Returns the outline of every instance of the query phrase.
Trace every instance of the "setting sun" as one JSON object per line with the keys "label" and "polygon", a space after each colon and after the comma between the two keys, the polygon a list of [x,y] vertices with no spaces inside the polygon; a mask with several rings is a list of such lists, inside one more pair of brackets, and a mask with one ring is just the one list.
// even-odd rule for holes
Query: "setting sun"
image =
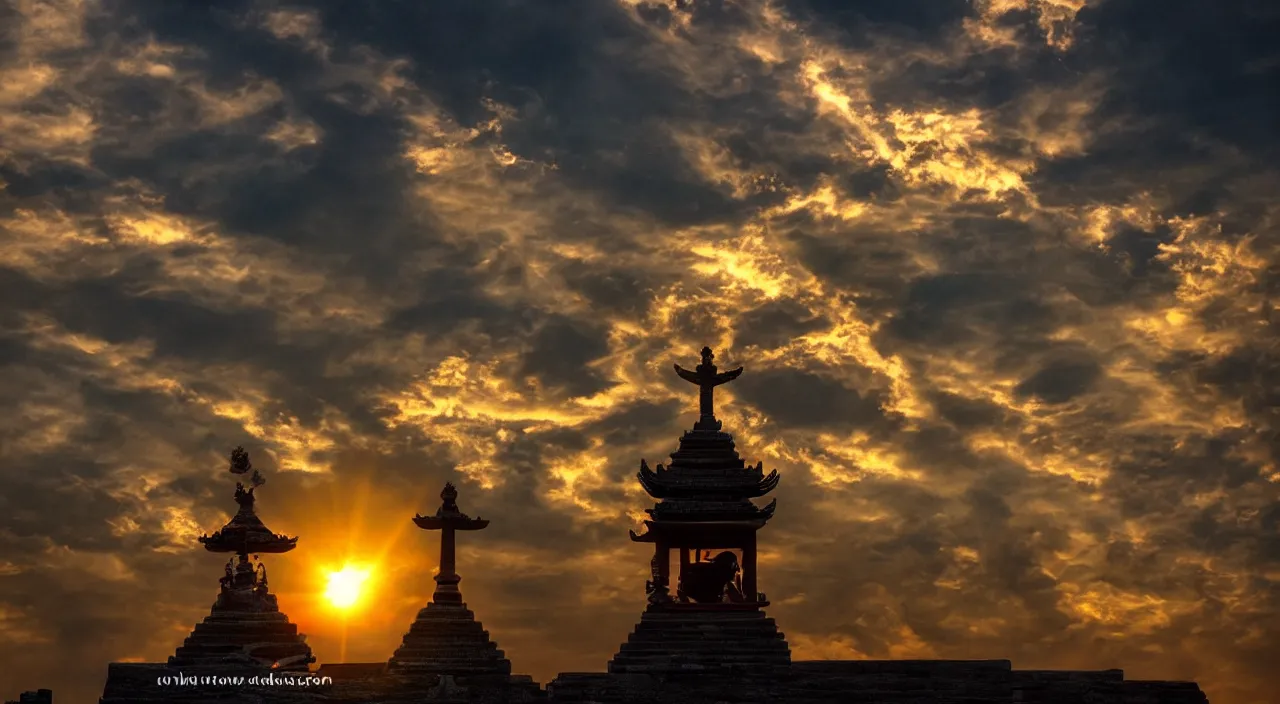
{"label": "setting sun", "polygon": [[369,576],[369,571],[353,567],[348,565],[337,571],[330,572],[328,576],[328,582],[325,594],[326,599],[334,606],[341,609],[347,609],[354,605],[360,598],[363,586]]}

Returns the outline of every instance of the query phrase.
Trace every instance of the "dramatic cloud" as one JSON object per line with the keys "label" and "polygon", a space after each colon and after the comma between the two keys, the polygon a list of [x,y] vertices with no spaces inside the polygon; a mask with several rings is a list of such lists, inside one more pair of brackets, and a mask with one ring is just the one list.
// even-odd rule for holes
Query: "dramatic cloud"
{"label": "dramatic cloud", "polygon": [[[692,419],[694,391],[669,371],[709,343],[722,363],[748,367],[718,405],[745,458],[782,471],[778,515],[762,535],[761,585],[798,658],[1010,658],[1021,668],[1124,668],[1130,678],[1198,679],[1217,704],[1267,702],[1280,643],[1280,354],[1272,297],[1280,292],[1280,105],[1276,100],[1280,15],[1264,3],[1113,0],[738,0],[337,3],[10,0],[0,14],[0,397],[0,692],[54,685],[60,701],[94,701],[110,660],[167,658],[211,603],[221,563],[194,544],[232,509],[224,453],[242,443],[269,477],[259,509],[272,529],[301,535],[298,551],[274,560],[271,582],[323,662],[386,660],[429,593],[436,547],[408,518],[435,509],[444,480],[458,482],[464,509],[494,521],[459,547],[464,594],[519,670],[545,681],[561,670],[600,670],[638,618],[649,556],[625,537],[650,502],[633,478],[641,457],[661,462]],[[348,629],[318,600],[326,567],[372,562],[376,599]]]}

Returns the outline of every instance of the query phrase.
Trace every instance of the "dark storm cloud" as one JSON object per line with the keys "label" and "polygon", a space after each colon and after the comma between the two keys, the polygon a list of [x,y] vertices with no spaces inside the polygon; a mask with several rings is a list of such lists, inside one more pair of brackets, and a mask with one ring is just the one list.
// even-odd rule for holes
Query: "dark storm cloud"
{"label": "dark storm cloud", "polygon": [[495,460],[508,470],[522,475],[537,474],[549,457],[569,451],[580,451],[588,448],[589,438],[581,432],[566,428],[516,434],[510,441],[502,443],[495,456]]}
{"label": "dark storm cloud", "polygon": [[[152,345],[155,359],[215,366],[245,362],[274,372],[258,381],[258,389],[269,394],[274,401],[262,410],[267,416],[278,412],[292,415],[307,423],[317,422],[329,403],[352,410],[351,420],[381,426],[370,414],[367,391],[388,380],[383,370],[365,369],[336,377],[327,368],[360,344],[342,335],[320,331],[295,342],[281,342],[274,311],[260,308],[239,309],[213,309],[197,301],[139,295],[130,291],[144,288],[149,277],[139,274],[134,266],[133,277],[124,273],[108,279],[78,281],[46,291],[35,310],[56,317],[69,331],[114,343],[144,342]],[[154,405],[140,408],[137,418],[147,418],[166,402],[159,394],[149,395]],[[103,409],[133,406],[116,395],[115,401],[101,403]],[[130,392],[123,396],[136,399],[145,396]],[[99,387],[87,386],[82,393]]]}
{"label": "dark storm cloud", "polygon": [[1090,362],[1064,362],[1053,362],[1042,368],[1015,386],[1014,393],[1020,396],[1034,396],[1047,403],[1056,404],[1064,403],[1088,391],[1096,382],[1101,372],[1098,364]]}
{"label": "dark storm cloud", "polygon": [[826,325],[821,319],[802,307],[791,301],[779,301],[768,303],[756,309],[746,312],[740,317],[736,330],[736,342],[740,345],[749,346],[753,345],[768,349],[775,348],[802,334],[821,329]]}
{"label": "dark storm cloud", "polygon": [[[1124,191],[1116,185],[1144,183],[1170,193],[1172,213],[1187,214],[1232,208],[1231,183],[1256,175],[1273,158],[1277,145],[1273,132],[1261,126],[1277,123],[1280,113],[1273,88],[1280,65],[1272,37],[1280,19],[1257,3],[1240,0],[1205,5],[1193,2],[1171,2],[1153,14],[1129,0],[1111,0],[1086,7],[1079,14],[1078,40],[1064,60],[1084,70],[1105,67],[1110,88],[1088,121],[1098,136],[1086,154],[1053,160],[1044,164],[1035,178],[1037,192],[1052,200],[1087,194],[1091,199],[1112,200]],[[1196,43],[1194,52],[1185,50],[1189,41]]]}
{"label": "dark storm cloud", "polygon": [[608,353],[607,330],[602,326],[587,326],[559,316],[552,316],[532,335],[530,349],[524,354],[519,373],[533,376],[549,388],[559,388],[574,396],[585,396],[600,392],[608,383],[587,365]]}
{"label": "dark storm cloud", "polygon": [[977,427],[998,425],[1008,417],[1004,407],[981,399],[974,399],[947,393],[939,393],[931,401],[942,418],[961,429]]}
{"label": "dark storm cloud", "polygon": [[903,280],[902,272],[911,270],[910,253],[894,243],[896,236],[891,232],[865,231],[852,228],[838,232],[836,237],[817,236],[803,226],[787,233],[786,238],[795,244],[796,255],[808,270],[825,280],[846,288],[857,295],[859,304],[875,312],[896,309],[899,298],[909,283]]}
{"label": "dark storm cloud", "polygon": [[[1280,50],[1271,39],[1280,27],[1280,17],[1270,8],[1249,0],[1230,0],[1210,6],[1188,0],[1169,2],[1153,14],[1139,2],[1117,0],[1087,7],[1078,15],[1080,40],[1078,50],[1094,63],[1108,66],[1119,84],[1103,105],[1098,119],[1145,116],[1158,117],[1157,123],[1145,125],[1137,143],[1164,138],[1180,139],[1189,146],[1192,134],[1269,152],[1276,147],[1273,131],[1266,127],[1280,121],[1280,109],[1273,86],[1279,67]],[[1196,43],[1196,52],[1184,51],[1188,41]],[[1173,159],[1192,154],[1184,152],[1170,155]],[[1124,135],[1115,135],[1116,145]]]}
{"label": "dark storm cloud", "polygon": [[11,162],[0,163],[0,178],[4,179],[6,193],[14,198],[25,199],[44,196],[54,199],[75,211],[84,211],[92,200],[91,194],[110,183],[104,175],[75,164],[38,162],[21,169]]}
{"label": "dark storm cloud", "polygon": [[749,375],[744,375],[735,388],[742,400],[759,409],[783,426],[820,427],[853,427],[867,429],[882,429],[893,422],[884,414],[878,393],[874,390],[862,391],[846,388],[836,381],[815,373],[791,369],[759,370]]}
{"label": "dark storm cloud", "polygon": [[892,0],[874,0],[867,2],[849,3],[838,0],[790,0],[783,5],[795,16],[812,23],[815,28],[834,27],[848,33],[854,41],[865,41],[868,36],[881,32],[903,35],[924,41],[935,39],[944,32],[955,27],[966,17],[972,14],[973,4],[965,0],[913,0],[905,2],[896,2]]}
{"label": "dark storm cloud", "polygon": [[894,335],[913,342],[935,345],[964,344],[973,340],[974,328],[989,327],[1003,330],[1008,328],[1024,330],[1033,337],[1053,329],[1053,311],[1035,296],[1031,283],[1001,271],[986,273],[960,273],[923,277],[912,284],[901,309],[901,315],[893,320],[888,329]]}
{"label": "dark storm cloud", "polygon": [[481,98],[493,98],[517,107],[517,117],[503,132],[514,154],[554,165],[579,187],[605,190],[617,208],[637,208],[675,223],[703,222],[730,214],[739,207],[695,174],[658,122],[689,109],[686,90],[669,80],[672,71],[650,61],[637,63],[624,58],[644,45],[638,29],[616,5],[577,1],[572,8],[521,4],[500,7],[461,2],[405,4],[376,9],[353,5],[321,6],[324,26],[345,41],[366,43],[388,53],[413,59],[413,78],[461,123],[469,126],[489,117],[481,110]]}
{"label": "dark storm cloud", "polygon": [[[600,437],[608,446],[621,448],[637,446],[650,441],[653,429],[673,426],[680,415],[688,410],[688,405],[675,401],[658,402],[645,400],[622,406],[607,417],[584,426],[582,432],[593,437]],[[632,477],[631,466],[621,465],[615,469],[628,478]]]}
{"label": "dark storm cloud", "polygon": [[[89,486],[72,484],[69,479],[91,480],[102,475],[109,468],[90,458],[47,456],[41,462],[7,467],[17,476],[28,475],[27,479],[10,479],[3,504],[5,517],[0,524],[0,529],[19,538],[44,537],[75,550],[113,550],[124,546],[109,535],[107,521],[121,514],[126,504],[103,491]],[[12,553],[12,557],[32,559],[34,555],[24,551]],[[57,468],[51,472],[45,462]]]}
{"label": "dark storm cloud", "polygon": [[589,299],[600,310],[632,316],[642,314],[657,286],[656,276],[622,269],[605,268],[585,263],[569,263],[559,271],[565,277],[566,283]]}

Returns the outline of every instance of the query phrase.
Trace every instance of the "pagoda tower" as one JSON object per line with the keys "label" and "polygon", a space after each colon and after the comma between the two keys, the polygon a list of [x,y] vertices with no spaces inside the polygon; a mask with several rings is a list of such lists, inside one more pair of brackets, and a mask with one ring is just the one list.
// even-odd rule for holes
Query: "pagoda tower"
{"label": "pagoda tower", "polygon": [[315,658],[296,626],[278,608],[277,598],[268,591],[266,567],[258,559],[258,554],[281,554],[296,548],[297,538],[272,533],[255,513],[255,489],[266,483],[261,474],[252,468],[248,454],[241,446],[231,452],[231,473],[239,475],[252,471],[250,488],[237,481],[234,497],[240,509],[229,522],[213,534],[197,538],[209,552],[231,554],[220,582],[220,592],[209,614],[168,660],[169,666],[180,667],[237,665],[268,668],[278,671],[306,671]]}
{"label": "pagoda tower", "polygon": [[511,664],[463,601],[458,585],[461,579],[456,570],[455,536],[457,531],[474,531],[488,527],[489,521],[462,513],[456,502],[459,493],[451,483],[447,483],[440,495],[444,502],[433,516],[414,515],[413,521],[420,529],[441,531],[439,570],[434,578],[436,585],[431,601],[422,608],[387,665],[387,673],[400,681],[421,683],[436,682],[438,686],[482,687],[511,685],[537,692],[537,687],[528,676],[511,676]]}
{"label": "pagoda tower", "polygon": [[[787,670],[790,665],[790,649],[772,619],[765,616],[766,597],[757,590],[757,533],[773,515],[776,500],[761,508],[750,500],[764,496],[778,486],[779,476],[775,469],[765,476],[762,463],[749,468],[737,454],[733,439],[714,416],[714,388],[738,378],[743,368],[718,373],[711,348],[703,347],[700,364],[691,371],[675,365],[677,376],[699,387],[699,417],[692,429],[683,434],[667,468],[660,464],[652,471],[642,459],[638,479],[649,495],[659,500],[644,523],[647,529],[643,536],[631,531],[632,541],[654,544],[651,580],[647,582],[648,605],[632,635],[608,664],[609,673],[734,673],[765,675]],[[679,568],[674,595],[670,588],[671,551],[677,552]]]}

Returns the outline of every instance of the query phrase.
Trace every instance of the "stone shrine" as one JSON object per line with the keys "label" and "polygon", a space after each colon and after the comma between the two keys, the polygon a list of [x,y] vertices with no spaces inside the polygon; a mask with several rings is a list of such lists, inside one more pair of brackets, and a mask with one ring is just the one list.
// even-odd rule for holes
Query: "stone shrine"
{"label": "stone shrine", "polygon": [[[692,430],[684,432],[667,468],[660,464],[652,471],[643,459],[637,477],[648,494],[660,502],[648,511],[645,534],[630,533],[633,541],[653,544],[652,576],[646,587],[648,606],[634,632],[607,666],[610,673],[729,672],[758,677],[786,670],[790,663],[790,648],[772,620],[764,615],[765,595],[757,590],[757,533],[775,512],[776,500],[761,508],[749,500],[766,495],[780,483],[776,469],[765,476],[762,463],[748,468],[736,452],[733,439],[714,416],[714,388],[740,376],[742,368],[718,373],[712,350],[703,347],[701,363],[692,371],[674,366],[680,378],[699,386],[700,415]],[[670,552],[679,554],[679,570],[675,596],[670,595]]]}
{"label": "stone shrine", "polygon": [[219,582],[219,594],[208,616],[195,626],[191,634],[163,666],[152,664],[113,663],[109,668],[108,680],[101,703],[110,704],[144,701],[162,694],[161,690],[144,686],[138,691],[138,682],[152,682],[166,671],[228,673],[279,672],[307,673],[315,658],[296,626],[279,610],[276,596],[269,592],[266,567],[258,558],[258,554],[281,554],[295,549],[298,538],[272,533],[255,513],[255,490],[265,483],[265,478],[253,468],[247,452],[240,446],[231,452],[230,472],[239,476],[250,472],[250,488],[237,481],[234,497],[239,509],[229,522],[211,535],[199,536],[198,541],[210,552],[232,555]]}
{"label": "stone shrine", "polygon": [[418,614],[401,644],[387,663],[387,672],[392,677],[409,683],[429,677],[433,686],[447,688],[451,682],[458,687],[515,684],[537,688],[528,676],[512,676],[510,663],[462,599],[458,585],[462,579],[456,570],[456,531],[479,531],[488,526],[489,521],[470,517],[461,511],[456,503],[458,492],[452,483],[447,483],[440,495],[444,503],[432,516],[417,515],[412,519],[419,528],[441,532],[439,569],[434,578],[436,586],[431,600]]}
{"label": "stone shrine", "polygon": [[[234,497],[240,509],[227,524],[212,535],[197,538],[209,552],[233,554],[220,581],[220,592],[211,612],[169,659],[168,664],[177,668],[204,664],[221,666],[234,662],[281,671],[307,671],[315,659],[296,627],[279,609],[276,597],[269,592],[265,565],[258,561],[257,554],[280,554],[296,549],[297,538],[271,533],[255,513],[255,490],[266,481],[257,470],[253,470],[249,489],[238,482]],[[231,472],[245,474],[252,469],[247,452],[238,446],[231,454]]]}

